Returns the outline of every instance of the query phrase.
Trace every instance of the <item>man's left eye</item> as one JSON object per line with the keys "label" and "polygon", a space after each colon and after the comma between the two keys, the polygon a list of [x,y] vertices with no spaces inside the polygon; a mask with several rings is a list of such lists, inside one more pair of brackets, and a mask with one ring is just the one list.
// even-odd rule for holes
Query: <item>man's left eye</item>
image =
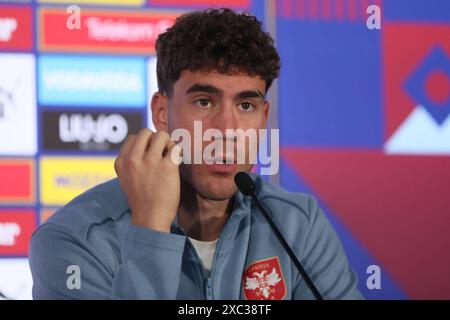
{"label": "man's left eye", "polygon": [[247,102],[244,102],[239,105],[239,108],[244,111],[252,111],[256,108],[255,107],[252,103]]}

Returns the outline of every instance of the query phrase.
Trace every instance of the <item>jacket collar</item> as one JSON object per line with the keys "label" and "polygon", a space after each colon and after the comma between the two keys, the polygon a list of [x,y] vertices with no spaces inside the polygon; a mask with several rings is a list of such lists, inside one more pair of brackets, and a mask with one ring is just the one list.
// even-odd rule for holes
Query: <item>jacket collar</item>
{"label": "jacket collar", "polygon": [[[120,186],[119,182],[117,178],[107,182],[102,185],[101,191],[104,191],[105,196],[103,206],[106,208],[108,216],[114,219],[117,219],[125,213],[130,211],[125,195],[123,191]],[[232,212],[230,216],[243,217],[251,211],[251,197],[245,196],[240,192],[238,190],[234,196]],[[174,221],[173,225],[178,226],[178,218],[176,217]],[[251,174],[254,180],[258,182],[258,176]],[[257,189],[259,189],[259,183],[257,183]],[[109,197],[112,191],[113,197]]]}

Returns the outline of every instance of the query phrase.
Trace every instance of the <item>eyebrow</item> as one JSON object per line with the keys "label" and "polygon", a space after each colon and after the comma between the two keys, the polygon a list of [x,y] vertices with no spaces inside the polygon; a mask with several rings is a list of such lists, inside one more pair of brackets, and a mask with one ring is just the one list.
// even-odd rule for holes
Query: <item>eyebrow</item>
{"label": "eyebrow", "polygon": [[253,90],[255,91],[249,90],[247,91],[243,91],[235,95],[235,100],[247,98],[260,98],[264,100],[265,98],[263,94],[258,90]]}
{"label": "eyebrow", "polygon": [[219,89],[218,88],[211,85],[199,84],[194,84],[186,90],[186,94],[194,93],[199,92],[204,92],[217,95],[224,93]]}
{"label": "eyebrow", "polygon": [[[214,86],[205,84],[194,84],[186,90],[186,94],[196,93],[199,92],[203,92],[212,94],[217,95],[222,95],[223,91],[220,89]],[[247,98],[260,98],[264,100],[265,98],[264,94],[258,90],[248,90],[237,93],[234,98],[235,100]]]}

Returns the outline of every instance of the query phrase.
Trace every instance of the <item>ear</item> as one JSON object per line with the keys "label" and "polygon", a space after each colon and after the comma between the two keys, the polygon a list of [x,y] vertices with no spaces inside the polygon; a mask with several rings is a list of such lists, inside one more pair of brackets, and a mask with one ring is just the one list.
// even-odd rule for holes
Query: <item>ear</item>
{"label": "ear", "polygon": [[153,94],[151,102],[152,121],[157,131],[163,130],[168,132],[168,98],[161,92],[157,92]]}

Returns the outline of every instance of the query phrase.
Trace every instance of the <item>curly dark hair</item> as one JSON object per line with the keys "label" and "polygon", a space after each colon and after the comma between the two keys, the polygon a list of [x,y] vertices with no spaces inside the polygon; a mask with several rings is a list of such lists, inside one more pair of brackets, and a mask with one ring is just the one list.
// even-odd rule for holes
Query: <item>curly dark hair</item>
{"label": "curly dark hair", "polygon": [[226,8],[222,8],[188,13],[178,17],[174,25],[159,35],[156,42],[157,62],[157,74],[159,90],[170,96],[172,92],[174,83],[179,79],[181,72],[185,70],[196,71],[206,71],[215,70],[221,73],[230,74],[242,72],[252,76],[260,76],[266,83],[266,93],[274,79],[278,77],[280,66],[280,58],[274,46],[273,40],[269,34],[262,31],[261,24],[256,18],[248,13],[238,13]]}

